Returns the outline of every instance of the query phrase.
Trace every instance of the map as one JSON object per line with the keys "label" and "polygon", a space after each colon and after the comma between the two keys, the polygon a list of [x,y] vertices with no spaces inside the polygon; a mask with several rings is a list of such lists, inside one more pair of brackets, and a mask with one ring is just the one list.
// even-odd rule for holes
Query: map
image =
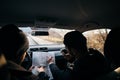
{"label": "map", "polygon": [[35,66],[44,66],[45,67],[45,71],[46,73],[50,78],[50,80],[54,79],[53,78],[52,74],[51,73],[50,69],[47,63],[48,57],[51,57],[49,56],[53,57],[54,62],[55,64],[55,53],[53,52],[33,52],[32,55],[32,65]]}

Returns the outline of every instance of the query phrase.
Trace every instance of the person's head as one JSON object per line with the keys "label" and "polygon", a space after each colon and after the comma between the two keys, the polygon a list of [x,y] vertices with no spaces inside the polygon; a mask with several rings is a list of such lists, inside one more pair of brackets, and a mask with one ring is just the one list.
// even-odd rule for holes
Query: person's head
{"label": "person's head", "polygon": [[71,56],[65,48],[64,48],[60,50],[62,51],[61,52],[64,58],[65,59],[69,62],[73,62],[75,59],[72,55]]}
{"label": "person's head", "polygon": [[6,59],[9,60],[13,61],[18,64],[19,64],[23,61],[27,50],[29,46],[29,44],[28,40],[26,36],[16,25],[12,24],[10,24],[3,26],[0,30],[0,38],[1,36],[0,43],[0,48],[2,52],[5,56]]}
{"label": "person's head", "polygon": [[111,29],[111,30],[107,36],[104,46],[104,55],[105,55],[109,62],[115,64],[116,66],[120,66],[120,40],[119,36],[120,32],[120,28],[114,28],[116,29]]}
{"label": "person's head", "polygon": [[66,48],[68,51],[72,56],[81,55],[85,55],[87,51],[87,44],[86,39],[81,32],[77,31],[70,31],[72,32],[67,32],[69,33],[65,34],[63,43],[64,43]]}

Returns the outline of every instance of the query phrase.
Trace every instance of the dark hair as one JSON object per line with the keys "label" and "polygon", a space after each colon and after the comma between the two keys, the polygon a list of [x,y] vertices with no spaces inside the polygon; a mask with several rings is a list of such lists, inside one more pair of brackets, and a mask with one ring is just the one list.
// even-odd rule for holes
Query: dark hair
{"label": "dark hair", "polygon": [[0,43],[0,48],[2,52],[5,56],[7,60],[11,60],[17,63],[18,65],[21,61],[21,58],[24,54],[27,49],[28,49],[29,45],[28,40],[26,36],[16,25],[12,24],[10,24],[3,26],[0,30],[0,38],[1,36]]}
{"label": "dark hair", "polygon": [[120,66],[120,40],[119,36],[120,32],[120,28],[114,28],[116,29],[112,29],[107,36],[104,46],[104,54],[110,63],[112,62],[113,63],[117,66]]}
{"label": "dark hair", "polygon": [[77,50],[82,52],[86,52],[87,50],[86,39],[83,35],[83,34],[78,31],[70,31],[72,32],[67,32],[69,33],[65,34],[63,44],[64,42],[65,46],[67,46],[69,48],[73,48]]}

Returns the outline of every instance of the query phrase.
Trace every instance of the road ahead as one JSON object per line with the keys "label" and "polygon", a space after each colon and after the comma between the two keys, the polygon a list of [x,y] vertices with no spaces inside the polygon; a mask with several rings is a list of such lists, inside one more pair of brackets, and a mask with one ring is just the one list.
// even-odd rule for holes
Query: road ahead
{"label": "road ahead", "polygon": [[51,42],[40,38],[36,36],[28,35],[27,36],[29,41],[29,45],[35,45],[48,44],[56,44],[53,42]]}

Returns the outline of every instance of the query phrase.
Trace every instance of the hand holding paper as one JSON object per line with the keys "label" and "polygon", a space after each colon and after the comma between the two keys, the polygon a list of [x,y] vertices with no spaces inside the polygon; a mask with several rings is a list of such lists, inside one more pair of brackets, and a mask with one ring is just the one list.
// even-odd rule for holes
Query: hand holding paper
{"label": "hand holding paper", "polygon": [[47,63],[49,64],[54,63],[54,60],[52,56],[47,56],[48,58]]}

